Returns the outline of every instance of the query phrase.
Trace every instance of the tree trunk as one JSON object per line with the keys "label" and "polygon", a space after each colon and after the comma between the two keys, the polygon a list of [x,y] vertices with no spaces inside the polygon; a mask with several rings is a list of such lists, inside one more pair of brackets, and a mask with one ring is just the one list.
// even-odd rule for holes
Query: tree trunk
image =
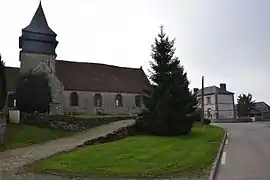
{"label": "tree trunk", "polygon": [[5,143],[4,141],[6,126],[7,122],[7,118],[6,113],[2,112],[0,112],[0,144],[4,144]]}

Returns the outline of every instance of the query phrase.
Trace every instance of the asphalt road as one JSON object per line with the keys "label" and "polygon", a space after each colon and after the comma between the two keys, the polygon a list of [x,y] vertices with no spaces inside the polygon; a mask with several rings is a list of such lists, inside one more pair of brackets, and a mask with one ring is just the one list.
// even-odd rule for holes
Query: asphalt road
{"label": "asphalt road", "polygon": [[218,124],[218,125],[226,128],[228,132],[228,140],[224,148],[224,149],[216,178],[216,180],[270,180],[270,123],[265,123],[254,122],[250,123],[228,123]]}

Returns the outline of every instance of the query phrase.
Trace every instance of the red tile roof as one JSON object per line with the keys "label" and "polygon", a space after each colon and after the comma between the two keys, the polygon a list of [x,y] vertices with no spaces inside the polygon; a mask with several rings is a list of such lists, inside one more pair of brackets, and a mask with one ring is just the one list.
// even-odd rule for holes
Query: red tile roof
{"label": "red tile roof", "polygon": [[[133,68],[121,67],[110,65],[92,63],[76,62],[56,60],[56,74],[60,81],[64,84],[65,90],[82,91],[100,92],[133,93],[139,93],[143,91],[148,86],[149,82],[142,68]],[[16,83],[16,79],[19,75],[19,68],[6,67],[6,71],[8,80],[8,90],[14,90]]]}

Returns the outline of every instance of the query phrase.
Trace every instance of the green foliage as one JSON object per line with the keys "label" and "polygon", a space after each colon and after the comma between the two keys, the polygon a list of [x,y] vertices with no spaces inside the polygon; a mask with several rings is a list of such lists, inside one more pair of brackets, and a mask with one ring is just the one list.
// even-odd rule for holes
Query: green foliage
{"label": "green foliage", "polygon": [[7,93],[6,84],[6,78],[5,67],[4,62],[1,57],[0,55],[0,111],[4,108],[6,100]]}
{"label": "green foliage", "polygon": [[142,115],[144,114],[140,113],[134,118],[136,120],[135,129],[136,133],[139,134],[144,134],[145,133],[144,130],[144,125],[145,125],[143,120],[143,116]]}
{"label": "green foliage", "polygon": [[[192,117],[195,122],[201,122],[201,108],[199,108],[193,113]],[[211,120],[206,118],[203,119],[203,124],[208,125],[211,123]]]}
{"label": "green foliage", "polygon": [[197,108],[196,110],[192,115],[193,120],[199,122],[201,121],[201,108]]}
{"label": "green foliage", "polygon": [[238,103],[237,108],[238,116],[248,116],[253,108],[254,108],[255,104],[255,101],[252,100],[252,96],[249,92],[246,96],[246,94],[240,94],[238,97],[237,101]]}
{"label": "green foliage", "polygon": [[155,41],[154,45],[152,45],[152,55],[153,61],[149,62],[152,69],[150,79],[152,82],[150,90],[145,92],[144,101],[147,110],[143,112],[144,129],[149,133],[157,135],[173,135],[188,134],[190,131],[192,126],[193,120],[192,116],[196,109],[197,100],[194,94],[189,89],[189,82],[187,78],[187,73],[186,73],[178,58],[174,56],[175,52],[174,45],[174,40],[171,41],[167,35],[163,31],[163,27],[161,27],[161,31]]}
{"label": "green foliage", "polygon": [[37,74],[32,73],[28,73],[23,75],[18,79],[16,92],[17,104],[17,108],[23,112],[32,113],[36,111],[40,113],[48,112],[49,110],[51,99],[51,88],[50,88],[48,80],[45,74],[41,73]]}
{"label": "green foliage", "polygon": [[206,118],[204,118],[203,124],[208,125],[211,123],[211,120]]}

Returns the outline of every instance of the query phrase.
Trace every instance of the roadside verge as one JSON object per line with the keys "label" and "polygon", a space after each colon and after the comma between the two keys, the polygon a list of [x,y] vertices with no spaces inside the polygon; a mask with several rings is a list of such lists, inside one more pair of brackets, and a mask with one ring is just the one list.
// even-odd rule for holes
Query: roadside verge
{"label": "roadside verge", "polygon": [[219,150],[214,161],[212,165],[212,167],[210,171],[209,180],[214,180],[216,176],[218,169],[220,163],[219,163],[221,159],[222,154],[225,144],[227,137],[227,133],[226,129],[224,129],[220,127],[224,132],[224,134],[221,144],[219,148]]}

